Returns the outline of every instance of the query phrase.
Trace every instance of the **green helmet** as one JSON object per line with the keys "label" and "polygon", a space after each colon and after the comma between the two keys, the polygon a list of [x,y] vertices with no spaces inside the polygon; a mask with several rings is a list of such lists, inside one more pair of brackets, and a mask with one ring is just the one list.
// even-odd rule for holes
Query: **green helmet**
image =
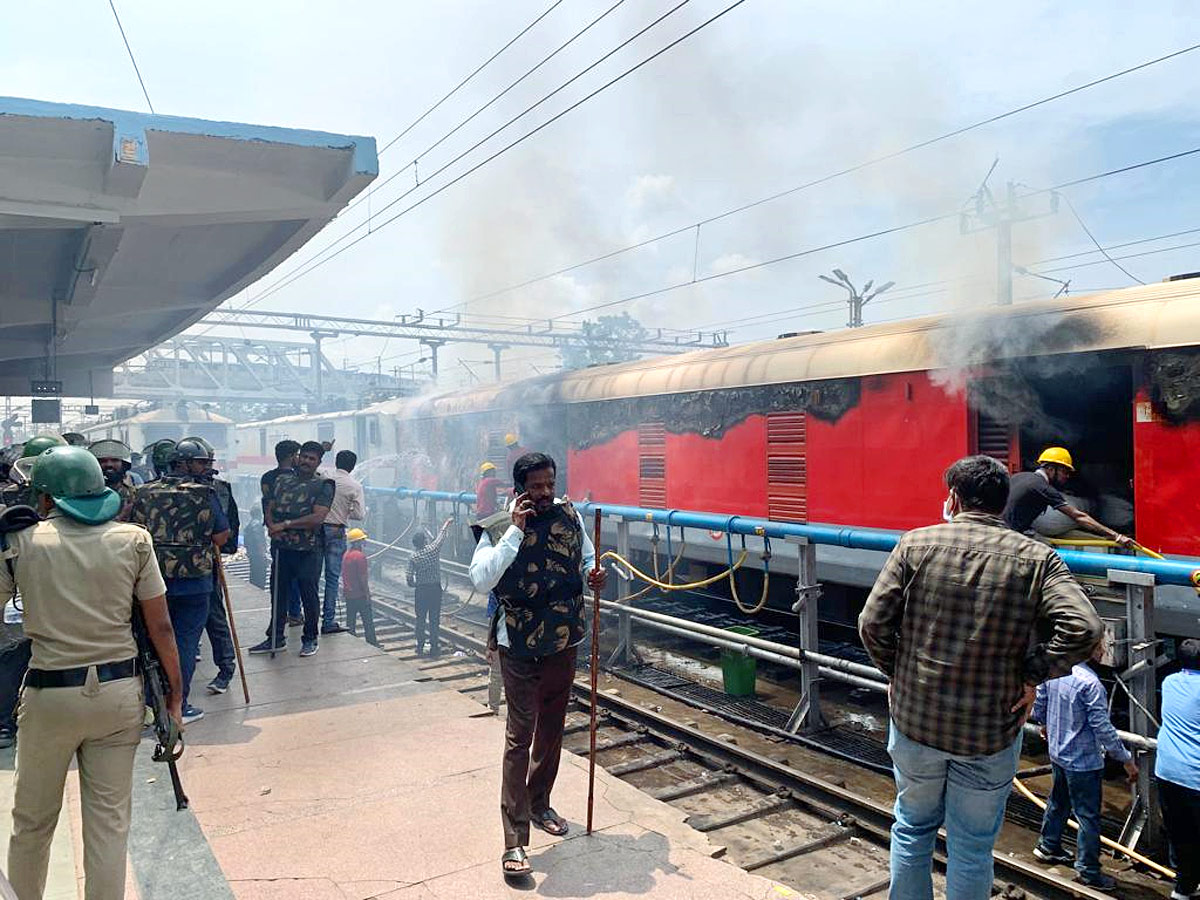
{"label": "green helmet", "polygon": [[31,472],[30,487],[32,496],[49,495],[64,514],[85,524],[98,525],[113,519],[120,511],[122,500],[118,494],[107,487],[98,460],[87,449],[65,445],[51,447],[37,457]]}
{"label": "green helmet", "polygon": [[210,461],[214,459],[214,450],[208,442],[196,437],[183,437],[175,446],[174,460],[179,461],[203,460]]}
{"label": "green helmet", "polygon": [[66,446],[67,442],[57,434],[49,433],[41,433],[25,442],[22,452],[22,458],[36,457],[49,448],[55,446]]}
{"label": "green helmet", "polygon": [[124,442],[114,439],[102,439],[91,443],[87,449],[98,459],[119,459],[127,463],[131,463],[131,450]]}
{"label": "green helmet", "polygon": [[167,473],[174,458],[175,448],[175,442],[170,439],[162,439],[153,443],[149,449],[153,468],[158,474],[162,475]]}

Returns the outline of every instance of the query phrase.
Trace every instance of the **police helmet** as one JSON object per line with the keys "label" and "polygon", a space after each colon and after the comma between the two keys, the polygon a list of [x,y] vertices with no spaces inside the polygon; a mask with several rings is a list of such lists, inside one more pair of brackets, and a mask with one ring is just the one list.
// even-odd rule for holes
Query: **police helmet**
{"label": "police helmet", "polygon": [[161,439],[148,447],[154,471],[160,475],[168,473],[174,457],[176,443],[170,439]]}
{"label": "police helmet", "polygon": [[97,458],[84,448],[63,445],[51,447],[37,457],[32,469],[30,480],[31,493],[35,496],[43,494],[50,496],[58,509],[71,518],[88,525],[97,525],[111,520],[119,513],[122,503],[121,497],[107,486]]}
{"label": "police helmet", "polygon": [[114,439],[101,439],[90,444],[87,449],[98,459],[118,459],[128,464],[132,464],[132,454],[130,448],[124,442]]}
{"label": "police helmet", "polygon": [[47,432],[38,435],[25,442],[21,453],[22,458],[36,457],[49,448],[55,446],[66,446],[67,442],[57,434]]}
{"label": "police helmet", "polygon": [[212,461],[214,457],[213,448],[200,438],[192,437],[184,437],[175,446],[174,460],[180,462],[197,460],[204,461]]}

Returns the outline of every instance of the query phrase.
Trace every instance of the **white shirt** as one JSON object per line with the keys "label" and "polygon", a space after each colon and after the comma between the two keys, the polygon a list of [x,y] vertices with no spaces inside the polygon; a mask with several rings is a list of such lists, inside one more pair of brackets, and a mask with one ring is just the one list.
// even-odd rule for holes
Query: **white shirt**
{"label": "white shirt", "polygon": [[[471,579],[476,589],[481,593],[491,592],[516,558],[524,538],[523,530],[511,524],[495,546],[486,530],[482,533],[472,558],[469,569]],[[586,578],[588,573],[595,565],[595,549],[579,512],[575,510],[575,514],[581,530],[582,542],[581,574]],[[504,616],[499,616],[496,638],[499,646],[508,647]],[[507,508],[511,510],[514,501],[510,501]]]}
{"label": "white shirt", "polygon": [[338,468],[318,470],[317,475],[333,481],[335,485],[335,495],[324,524],[346,526],[352,521],[361,521],[366,518],[365,493],[361,484],[351,473]]}

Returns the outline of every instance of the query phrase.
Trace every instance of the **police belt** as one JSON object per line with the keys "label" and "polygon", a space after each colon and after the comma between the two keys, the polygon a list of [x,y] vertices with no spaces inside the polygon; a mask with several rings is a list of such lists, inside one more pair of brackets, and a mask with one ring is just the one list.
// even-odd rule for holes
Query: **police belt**
{"label": "police belt", "polygon": [[[25,687],[43,688],[79,687],[85,685],[90,665],[76,668],[57,670],[42,670],[30,668],[26,674]],[[132,677],[136,674],[135,658],[121,661],[94,665],[100,683]]]}

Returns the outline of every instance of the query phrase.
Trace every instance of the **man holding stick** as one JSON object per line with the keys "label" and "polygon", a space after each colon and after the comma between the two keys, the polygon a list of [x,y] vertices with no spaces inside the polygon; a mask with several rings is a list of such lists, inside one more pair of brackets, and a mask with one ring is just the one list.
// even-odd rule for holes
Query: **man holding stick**
{"label": "man holding stick", "polygon": [[489,644],[497,648],[508,703],[500,812],[506,841],[501,867],[505,877],[525,876],[532,871],[524,849],[528,843],[530,823],[553,835],[566,835],[569,824],[550,807],[550,796],[558,771],[566,709],[574,676],[577,647],[585,637],[584,586],[602,591],[607,574],[596,566],[595,549],[580,516],[568,500],[555,498],[556,463],[543,453],[525,453],[515,461],[512,472],[515,496],[507,510],[478,522],[478,540],[469,571],[479,593],[494,592],[500,604],[491,626]]}

